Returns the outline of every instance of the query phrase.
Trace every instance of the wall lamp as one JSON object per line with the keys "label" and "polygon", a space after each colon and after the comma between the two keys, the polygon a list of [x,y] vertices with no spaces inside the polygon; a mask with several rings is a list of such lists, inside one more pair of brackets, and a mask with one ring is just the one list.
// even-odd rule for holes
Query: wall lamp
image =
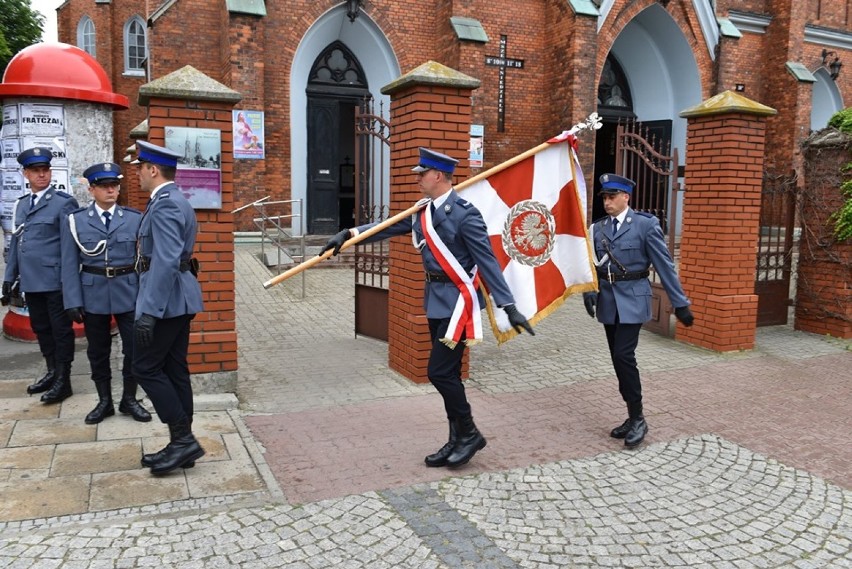
{"label": "wall lamp", "polygon": [[362,6],[362,0],[346,0],[345,5],[346,5],[347,15],[350,21],[354,23],[355,20],[358,16],[360,10]]}
{"label": "wall lamp", "polygon": [[828,69],[830,73],[830,77],[835,81],[839,75],[842,65],[836,52],[823,49],[822,52],[822,65]]}

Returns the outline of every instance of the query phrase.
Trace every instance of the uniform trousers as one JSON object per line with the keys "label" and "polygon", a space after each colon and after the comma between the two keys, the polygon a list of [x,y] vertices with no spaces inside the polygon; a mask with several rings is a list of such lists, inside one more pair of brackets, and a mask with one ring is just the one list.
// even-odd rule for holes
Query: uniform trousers
{"label": "uniform trousers", "polygon": [[193,397],[187,360],[191,320],[195,317],[191,314],[157,320],[154,328],[152,344],[142,348],[138,343],[134,343],[133,356],[133,375],[149,397],[161,421],[167,424],[175,424],[193,420]]}
{"label": "uniform trousers", "polygon": [[[96,383],[109,383],[112,379],[110,358],[112,342],[111,327],[112,314],[93,314],[87,312],[84,317],[85,333],[88,342],[87,355],[91,366],[92,380]],[[122,368],[122,376],[124,380],[132,379],[132,360],[134,311],[114,315],[122,342],[123,363]]]}
{"label": "uniform trousers", "polygon": [[605,324],[604,326],[612,361],[619,383],[619,390],[624,401],[628,403],[635,403],[642,401],[642,394],[640,376],[636,361],[635,352],[638,342],[642,324],[628,324],[620,323],[616,314],[616,324]]}
{"label": "uniform trousers", "polygon": [[25,293],[26,302],[29,312],[31,327],[37,338],[41,352],[45,359],[56,364],[71,363],[74,358],[74,347],[75,337],[73,329],[73,323],[65,311],[61,291],[52,291],[48,292],[39,292]]}
{"label": "uniform trousers", "polygon": [[442,396],[448,418],[457,418],[471,415],[471,408],[466,398],[465,391],[461,378],[462,360],[466,346],[464,342],[464,333],[460,342],[452,349],[439,340],[446,334],[450,321],[449,317],[443,319],[428,319],[432,347],[427,367],[427,375],[430,381]]}

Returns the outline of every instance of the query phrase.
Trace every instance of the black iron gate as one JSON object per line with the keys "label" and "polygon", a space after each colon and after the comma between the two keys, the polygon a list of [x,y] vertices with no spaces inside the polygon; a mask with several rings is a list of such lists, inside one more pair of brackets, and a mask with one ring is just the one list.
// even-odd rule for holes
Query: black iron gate
{"label": "black iron gate", "polygon": [[[616,139],[616,173],[634,180],[636,184],[630,204],[634,210],[650,213],[657,217],[665,235],[670,252],[675,257],[678,193],[680,189],[678,178],[679,165],[677,149],[672,149],[670,137],[659,136],[652,127],[637,121],[628,120],[619,122]],[[651,274],[652,300],[652,319],[643,326],[647,330],[667,336],[673,336],[671,320],[673,308],[656,274],[652,269]]]}
{"label": "black iron gate", "polygon": [[759,236],[755,280],[755,292],[758,296],[758,306],[757,325],[762,326],[787,324],[790,304],[790,284],[794,241],[797,177],[795,172],[782,174],[764,172],[761,202]]}
{"label": "black iron gate", "polygon": [[[384,116],[384,108],[380,105],[377,114],[372,100],[364,100],[355,110],[355,225],[381,221],[388,217],[389,206],[390,122]],[[355,333],[386,341],[388,337],[388,288],[389,272],[388,241],[355,246]]]}

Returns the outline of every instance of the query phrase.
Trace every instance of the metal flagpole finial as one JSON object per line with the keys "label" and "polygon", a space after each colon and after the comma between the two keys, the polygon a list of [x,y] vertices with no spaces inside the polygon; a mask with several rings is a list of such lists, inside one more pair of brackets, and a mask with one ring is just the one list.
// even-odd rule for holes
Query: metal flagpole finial
{"label": "metal flagpole finial", "polygon": [[569,134],[573,134],[575,135],[585,130],[599,130],[602,126],[602,122],[600,117],[597,112],[594,112],[589,115],[587,119],[576,124],[568,131]]}

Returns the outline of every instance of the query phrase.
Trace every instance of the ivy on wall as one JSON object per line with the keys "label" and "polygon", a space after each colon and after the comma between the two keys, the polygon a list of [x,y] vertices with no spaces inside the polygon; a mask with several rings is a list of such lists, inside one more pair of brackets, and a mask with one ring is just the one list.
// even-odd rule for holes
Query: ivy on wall
{"label": "ivy on wall", "polygon": [[[834,236],[838,241],[842,241],[852,238],[852,178],[843,183],[840,189],[846,200],[840,209],[832,214],[830,219],[834,224]],[[852,108],[847,108],[834,114],[829,121],[828,126],[836,128],[842,132],[852,135]],[[847,174],[852,173],[852,162],[845,165],[842,171]]]}

